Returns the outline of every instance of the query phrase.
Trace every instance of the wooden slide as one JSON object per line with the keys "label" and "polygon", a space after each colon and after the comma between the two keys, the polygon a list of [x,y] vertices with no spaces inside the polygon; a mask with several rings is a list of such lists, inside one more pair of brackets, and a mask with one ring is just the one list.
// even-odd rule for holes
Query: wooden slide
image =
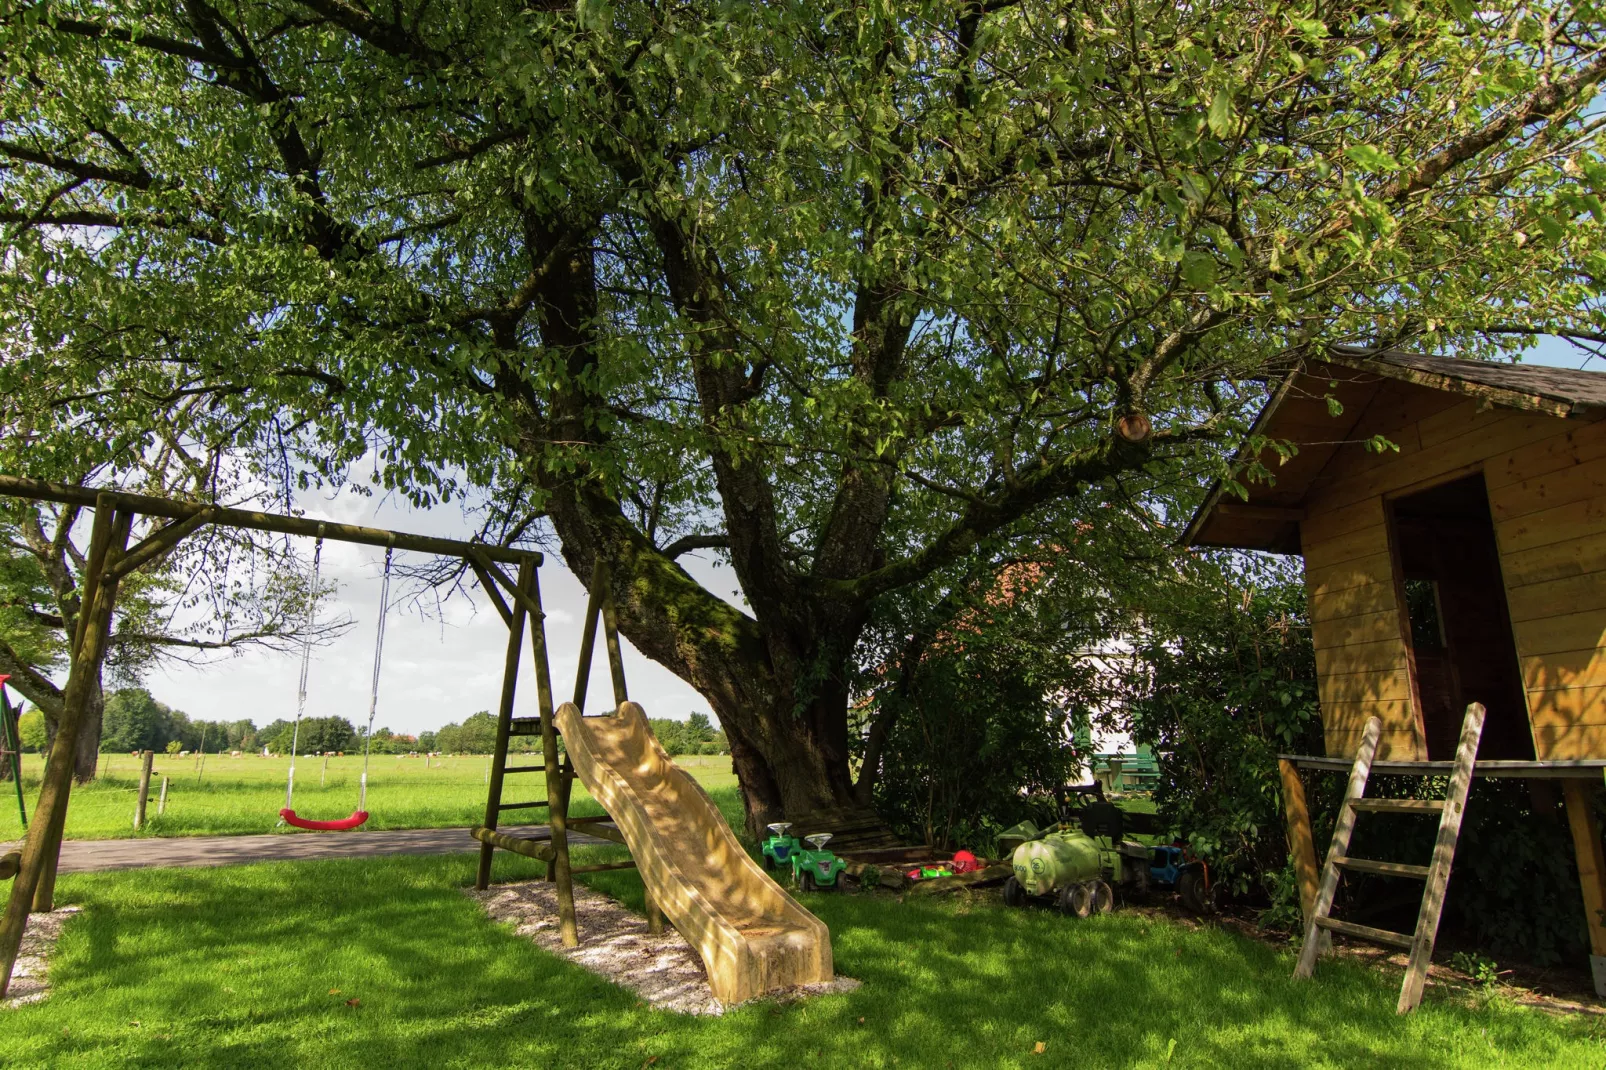
{"label": "wooden slide", "polygon": [[786,986],[831,981],[834,972],[828,927],[794,900],[751,859],[703,788],[672,762],[651,732],[641,706],[627,700],[613,716],[586,717],[570,702],[556,710],[556,723],[575,770],[589,792],[606,809],[625,838],[647,888],[668,919],[702,956],[714,996],[729,1006]]}

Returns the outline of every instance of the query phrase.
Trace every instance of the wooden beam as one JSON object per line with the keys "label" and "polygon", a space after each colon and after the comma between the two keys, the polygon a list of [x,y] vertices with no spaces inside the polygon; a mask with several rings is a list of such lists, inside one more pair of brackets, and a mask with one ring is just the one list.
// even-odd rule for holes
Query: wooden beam
{"label": "wooden beam", "polygon": [[214,522],[219,511],[214,507],[208,507],[186,519],[167,524],[137,544],[109,570],[113,577],[120,578],[137,569],[176,547],[183,539],[205,525]]}
{"label": "wooden beam", "polygon": [[512,626],[512,613],[509,607],[502,597],[490,575],[481,561],[473,557],[468,557],[468,562],[478,581],[506,626]]}
{"label": "wooden beam", "polygon": [[1286,507],[1230,502],[1221,502],[1216,507],[1216,512],[1221,518],[1239,520],[1253,520],[1275,522],[1302,522],[1305,518],[1305,509],[1297,507]]}
{"label": "wooden beam", "polygon": [[[525,615],[522,604],[510,610],[498,601],[498,607],[507,621],[508,633],[494,747],[492,768],[488,778],[487,801],[483,825],[484,830],[494,832],[498,825],[505,773],[508,742],[511,728],[522,649]],[[476,888],[483,891],[488,887],[496,842],[482,838],[476,876]],[[484,574],[487,567],[482,559],[471,556],[467,559],[480,575],[481,585],[495,597],[495,587]]]}
{"label": "wooden beam", "polygon": [[508,835],[483,827],[477,827],[471,830],[471,836],[485,845],[499,848],[544,862],[551,862],[553,855],[553,847],[549,841],[536,841]]}
{"label": "wooden beam", "polygon": [[530,638],[537,679],[538,703],[542,731],[543,763],[544,769],[559,771],[559,775],[543,774],[550,803],[548,816],[553,853],[546,876],[556,884],[559,911],[560,935],[564,946],[575,947],[579,943],[572,885],[572,873],[567,834],[567,827],[572,778],[562,775],[563,768],[558,749],[558,736],[555,721],[538,576],[533,566],[521,566],[518,579],[519,605],[531,607],[532,625]]}
{"label": "wooden beam", "polygon": [[1318,891],[1319,875],[1311,823],[1305,791],[1297,766],[1286,759],[1279,759],[1287,837],[1298,883],[1304,927],[1308,930],[1312,919]]}
{"label": "wooden beam", "polygon": [[85,586],[95,597],[80,609],[80,640],[74,648],[56,736],[47,761],[34,814],[23,848],[20,869],[14,881],[0,928],[0,998],[8,989],[29,913],[42,903],[49,910],[53,896],[55,871],[72,783],[79,731],[91,694],[98,684],[118,587],[115,579],[100,580],[109,562],[113,565],[126,543],[132,520],[131,514],[116,510],[110,497],[103,495],[97,503],[90,555],[85,568]]}
{"label": "wooden beam", "polygon": [[1577,868],[1591,947],[1591,967],[1597,995],[1606,995],[1606,851],[1603,847],[1600,828],[1593,809],[1593,794],[1600,780],[1592,779],[1570,779],[1562,782],[1568,820],[1574,843]]}
{"label": "wooden beam", "polygon": [[105,496],[116,506],[139,514],[183,521],[211,508],[217,512],[211,523],[231,527],[324,538],[331,540],[464,558],[477,551],[491,560],[516,565],[528,559],[538,564],[544,559],[542,553],[490,545],[285,515],[206,505],[119,491],[101,491],[87,487],[0,474],[0,495],[94,507],[98,497]]}
{"label": "wooden beam", "polygon": [[[1567,759],[1559,760],[1479,760],[1474,764],[1473,777],[1531,779],[1573,779],[1581,777],[1601,776],[1606,770],[1606,759]],[[1371,764],[1375,775],[1449,776],[1454,770],[1454,761],[1403,761],[1381,760]],[[1347,772],[1351,765],[1346,759],[1321,756],[1283,754],[1278,756],[1302,769],[1337,772]]]}

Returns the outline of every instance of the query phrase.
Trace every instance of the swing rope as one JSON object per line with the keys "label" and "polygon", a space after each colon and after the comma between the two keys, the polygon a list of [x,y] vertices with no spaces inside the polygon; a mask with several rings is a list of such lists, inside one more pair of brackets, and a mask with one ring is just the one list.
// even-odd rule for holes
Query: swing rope
{"label": "swing rope", "polygon": [[360,779],[359,812],[366,812],[366,796],[371,743],[376,715],[381,673],[382,657],[386,628],[392,571],[393,541],[387,546],[384,566],[371,683],[370,708],[364,742],[363,767]]}
{"label": "swing rope", "polygon": [[[307,620],[307,633],[304,645],[297,717],[292,738],[292,755],[285,807],[280,812],[281,821],[297,828],[325,831],[346,831],[362,825],[370,816],[366,808],[366,795],[373,728],[376,717],[384,641],[388,612],[394,548],[393,540],[386,547],[371,685],[369,718],[364,739],[363,767],[360,779],[359,806],[348,818],[330,821],[318,821],[301,818],[290,808],[299,726],[305,707],[310,658],[312,611],[310,602]],[[314,555],[314,593],[316,589],[322,542],[321,534]]]}
{"label": "swing rope", "polygon": [[[320,524],[315,547],[311,581],[307,596],[307,607],[304,619],[303,649],[300,669],[296,717],[293,725],[292,752],[288,773],[284,812],[292,809],[294,780],[299,736],[299,726],[305,712],[308,689],[312,640],[312,629],[315,619],[315,610],[321,572],[321,556],[324,526]],[[281,823],[287,820],[281,810]]]}

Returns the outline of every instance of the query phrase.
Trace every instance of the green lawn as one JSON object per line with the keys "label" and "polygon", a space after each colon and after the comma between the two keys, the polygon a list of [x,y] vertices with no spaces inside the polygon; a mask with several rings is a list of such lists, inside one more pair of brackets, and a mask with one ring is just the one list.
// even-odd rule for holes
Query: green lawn
{"label": "green lawn", "polygon": [[[1291,983],[1292,956],[1213,927],[1196,931],[1129,913],[1075,923],[1047,911],[1014,911],[984,902],[898,902],[889,896],[815,894],[802,897],[831,927],[838,970],[865,982],[861,990],[787,1006],[755,1004],[718,1019],[690,1019],[648,1009],[626,992],[549,955],[490,920],[458,889],[471,879],[471,855],[64,875],[60,897],[87,907],[65,930],[51,974],[56,989],[46,1002],[0,1013],[0,1064],[22,1067],[226,1066],[231,1067],[666,1067],[1413,1066],[1601,1066],[1606,1060],[1602,1026],[1592,1020],[1556,1017],[1433,987],[1419,1012],[1402,1020],[1392,1013],[1399,975],[1350,964],[1325,964],[1315,983]],[[628,872],[591,875],[594,884],[640,908],[640,883]],[[497,880],[533,876],[535,864],[506,854],[498,856]]]}
{"label": "green lawn", "polygon": [[[169,776],[169,800],[165,814],[156,816],[157,779],[153,783],[146,827],[139,835],[176,836],[272,832],[283,802],[288,758],[208,756],[198,781],[195,757],[157,756],[154,769]],[[377,755],[371,759],[368,802],[371,830],[476,825],[484,815],[486,756],[470,756],[427,759]],[[124,754],[101,756],[106,775],[73,790],[65,835],[78,839],[131,837],[140,759]],[[298,758],[295,809],[302,815],[322,819],[345,816],[356,808],[361,757],[329,758],[327,776],[322,787],[323,758]],[[735,785],[729,756],[688,756],[675,760],[712,791]],[[0,784],[0,842],[21,836],[12,785]],[[539,773],[508,777],[507,801],[545,798],[544,784]],[[33,755],[25,760],[24,779],[31,814],[43,762]],[[577,813],[601,813],[577,782],[574,800]],[[533,809],[512,814],[519,823],[545,821],[545,810]],[[518,758],[516,764],[539,764],[539,757]]]}

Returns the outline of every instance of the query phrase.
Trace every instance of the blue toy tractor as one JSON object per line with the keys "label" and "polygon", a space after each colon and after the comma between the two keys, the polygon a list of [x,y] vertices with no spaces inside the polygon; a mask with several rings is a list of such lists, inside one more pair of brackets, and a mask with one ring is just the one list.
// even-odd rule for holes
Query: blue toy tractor
{"label": "blue toy tractor", "polygon": [[1204,861],[1193,856],[1186,846],[1180,843],[1150,847],[1150,878],[1152,883],[1175,888],[1185,908],[1197,914],[1214,914],[1217,909],[1216,887],[1210,879],[1208,868]]}

